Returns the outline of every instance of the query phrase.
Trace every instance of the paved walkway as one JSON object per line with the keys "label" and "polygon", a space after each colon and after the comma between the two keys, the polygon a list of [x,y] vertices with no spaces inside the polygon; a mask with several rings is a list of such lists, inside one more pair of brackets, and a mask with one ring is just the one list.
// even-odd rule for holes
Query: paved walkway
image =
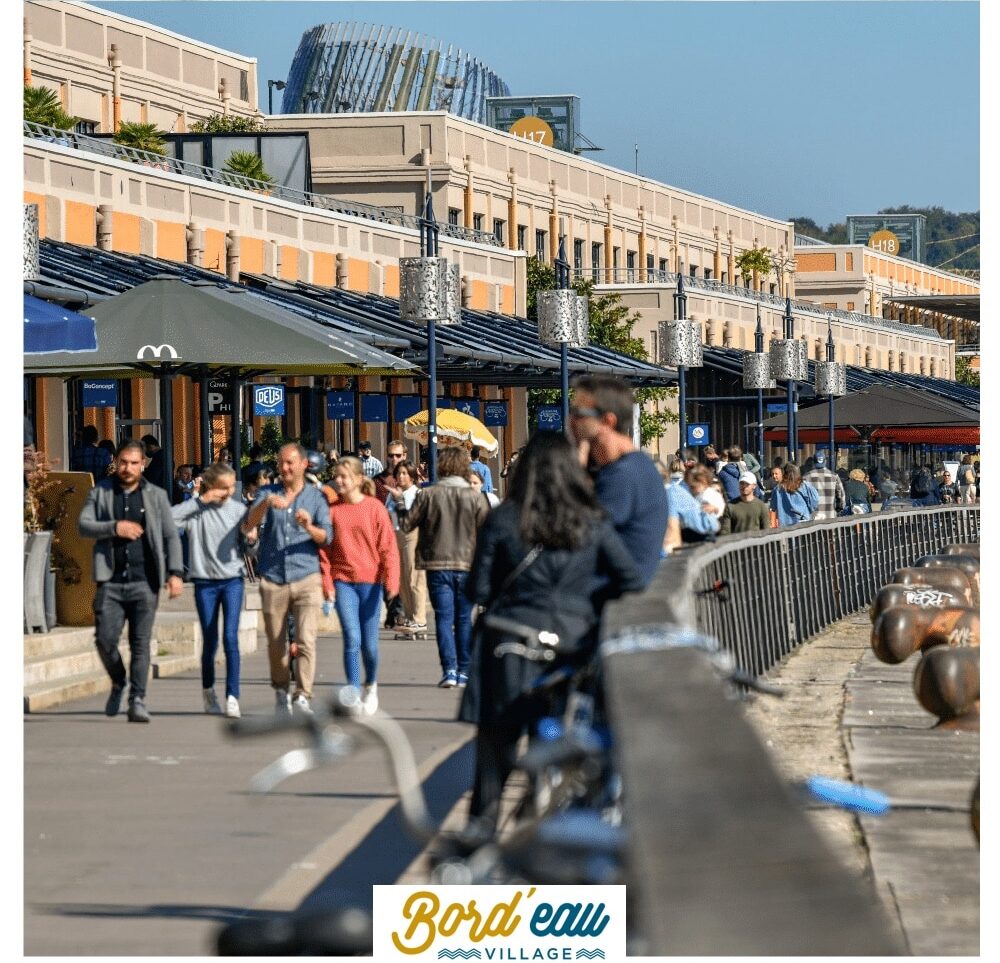
{"label": "paved walkway", "polygon": [[[103,695],[24,717],[25,954],[37,955],[200,955],[210,953],[219,924],[253,913],[321,903],[333,898],[370,905],[372,882],[393,883],[420,854],[394,817],[396,799],[379,750],[367,748],[335,767],[294,777],[267,798],[251,797],[246,790],[251,775],[302,739],[294,734],[235,741],[227,736],[224,723],[201,712],[200,677],[194,672],[151,682],[148,702],[154,721],[146,727],[103,716]],[[459,693],[436,688],[440,673],[434,641],[393,641],[390,633],[382,633],[379,691],[383,707],[400,721],[413,744],[434,815],[443,817],[472,782],[471,726],[454,721]],[[273,712],[263,635],[259,651],[243,658],[243,715]],[[319,642],[316,696],[329,699],[343,679],[340,638],[324,635]]]}

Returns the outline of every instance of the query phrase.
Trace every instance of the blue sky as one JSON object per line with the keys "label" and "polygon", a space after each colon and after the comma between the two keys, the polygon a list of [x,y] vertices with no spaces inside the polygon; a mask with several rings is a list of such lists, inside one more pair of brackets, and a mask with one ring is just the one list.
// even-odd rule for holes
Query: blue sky
{"label": "blue sky", "polygon": [[590,157],[632,171],[638,142],[640,174],[775,217],[807,216],[822,224],[904,203],[965,211],[979,209],[979,6],[970,2],[820,2],[628,2],[533,2],[299,2],[295,0],[157,0],[95,3],[102,6],[259,59],[260,104],[266,109],[266,79],[284,79],[303,31],[317,23],[346,19],[404,27],[468,50],[500,74],[515,94],[575,93],[582,98],[582,131],[605,150]]}

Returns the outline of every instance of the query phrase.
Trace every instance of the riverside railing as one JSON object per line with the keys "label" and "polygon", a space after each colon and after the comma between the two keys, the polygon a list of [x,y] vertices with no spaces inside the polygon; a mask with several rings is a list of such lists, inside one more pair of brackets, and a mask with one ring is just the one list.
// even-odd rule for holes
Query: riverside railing
{"label": "riverside railing", "polygon": [[895,571],[952,543],[979,540],[979,506],[933,506],[910,511],[872,513],[723,538],[717,541],[678,550],[662,562],[657,575],[643,594],[626,598],[609,609],[605,637],[655,636],[659,630],[691,629],[716,638],[744,670],[756,675],[766,672],[790,651],[831,624],[866,607]]}
{"label": "riverside railing", "polygon": [[[302,191],[279,184],[257,180],[233,172],[207,167],[166,155],[137,149],[117,143],[109,138],[98,138],[68,130],[61,130],[23,120],[24,137],[68,147],[89,153],[127,161],[138,165],[182,175],[204,181],[281,199],[302,205],[420,231],[419,218],[392,209],[340,199],[324,194]],[[440,224],[441,234],[452,238],[497,247],[503,247],[494,234],[449,224]]]}

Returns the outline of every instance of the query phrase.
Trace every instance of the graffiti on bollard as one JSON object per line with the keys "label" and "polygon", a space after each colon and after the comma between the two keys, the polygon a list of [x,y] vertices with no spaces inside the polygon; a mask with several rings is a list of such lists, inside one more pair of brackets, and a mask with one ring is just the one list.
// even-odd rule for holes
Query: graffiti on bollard
{"label": "graffiti on bollard", "polygon": [[908,606],[895,606],[882,612],[874,624],[871,635],[871,645],[877,659],[888,664],[898,664],[917,651],[925,652],[937,646],[964,647],[978,647],[980,639],[980,622],[978,610],[964,606],[953,606],[939,609]]}
{"label": "graffiti on bollard", "polygon": [[963,600],[963,604],[971,606],[978,604],[978,593],[974,593],[972,584],[968,575],[960,569],[949,567],[932,567],[916,568],[901,568],[896,571],[892,579],[892,584],[926,587],[948,592],[960,596]]}
{"label": "graffiti on bollard", "polygon": [[973,603],[979,605],[980,579],[980,566],[979,559],[964,555],[927,555],[917,560],[913,567],[926,569],[955,568],[962,570],[968,577],[973,589]]}
{"label": "graffiti on bollard", "polygon": [[968,606],[968,601],[963,595],[927,586],[918,586],[891,584],[880,589],[869,610],[870,620],[874,624],[883,611],[901,605],[912,606],[923,609],[937,609],[956,606]]}

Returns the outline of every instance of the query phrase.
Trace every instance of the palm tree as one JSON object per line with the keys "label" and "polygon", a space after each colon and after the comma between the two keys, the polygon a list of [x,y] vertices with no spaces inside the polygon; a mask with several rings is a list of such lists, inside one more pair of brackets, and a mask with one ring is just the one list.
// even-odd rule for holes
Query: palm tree
{"label": "palm tree", "polygon": [[33,87],[24,85],[24,101],[23,112],[24,120],[33,123],[54,128],[65,130],[73,128],[77,122],[76,118],[65,113],[57,96],[52,90],[44,87]]}
{"label": "palm tree", "polygon": [[251,151],[234,151],[227,159],[223,167],[224,174],[233,176],[224,178],[225,182],[232,186],[243,187],[249,186],[244,182],[246,179],[261,182],[265,185],[273,184],[276,180],[264,170],[262,158],[256,153]]}
{"label": "palm tree", "polygon": [[150,153],[163,154],[166,146],[164,132],[158,129],[155,124],[135,122],[121,122],[118,132],[114,136],[114,142],[130,148]]}

